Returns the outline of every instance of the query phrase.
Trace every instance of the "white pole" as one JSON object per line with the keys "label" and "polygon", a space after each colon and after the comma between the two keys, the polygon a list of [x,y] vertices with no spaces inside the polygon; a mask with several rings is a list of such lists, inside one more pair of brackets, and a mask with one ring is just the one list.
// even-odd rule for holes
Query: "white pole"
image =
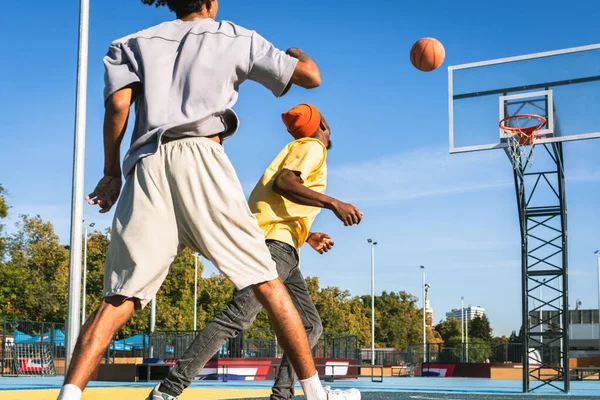
{"label": "white pole", "polygon": [[[561,338],[560,343],[560,365],[562,369],[564,367],[563,362],[563,355],[564,349],[563,345],[563,341]],[[562,315],[559,315],[559,329],[562,335],[563,331],[563,324]],[[557,286],[557,292],[560,292],[561,283],[560,280],[556,280]],[[564,307],[562,299],[561,300],[561,309]]]}
{"label": "white pole", "polygon": [[462,351],[461,362],[464,361],[465,336],[464,333],[464,296],[461,296],[461,337]]}
{"label": "white pole", "polygon": [[470,362],[469,361],[469,349],[468,330],[468,325],[469,317],[468,312],[469,311],[465,310],[465,330],[466,350],[466,363]]}
{"label": "white pole", "polygon": [[[542,293],[543,284],[541,284],[539,289],[540,293],[540,302],[539,317],[540,333],[543,333],[543,291]],[[540,343],[544,344],[543,343],[543,336],[540,335]],[[544,284],[546,280],[547,279],[543,279]]]}
{"label": "white pole", "polygon": [[68,370],[73,352],[80,329],[80,320],[81,276],[81,258],[83,210],[83,198],[85,142],[86,112],[87,80],[88,44],[89,22],[89,0],[80,0],[78,58],[77,77],[74,147],[71,216],[70,251],[70,260],[68,294],[68,310],[66,324],[66,335],[65,368]]}
{"label": "white pole", "polygon": [[86,318],[86,285],[87,279],[86,275],[87,271],[87,252],[88,232],[88,228],[86,225],[84,232],[84,245],[83,268],[83,290],[81,310],[81,324],[84,325]]}
{"label": "white pole", "polygon": [[422,293],[423,315],[423,360],[425,363],[426,359],[426,323],[425,302],[425,267],[421,265],[422,273]]}
{"label": "white pole", "polygon": [[[150,324],[150,334],[154,333],[156,322],[156,295],[152,298],[151,303]],[[150,358],[154,357],[153,349],[153,345],[151,343],[150,345]]]}
{"label": "white pole", "polygon": [[150,333],[153,333],[155,329],[156,321],[156,295],[152,298],[151,303],[150,323]]}
{"label": "white pole", "polygon": [[599,319],[598,317],[599,330],[598,328],[599,352],[600,350],[600,251],[596,250],[595,253],[597,257],[598,273],[598,313]]}
{"label": "white pole", "polygon": [[375,365],[375,313],[374,296],[375,264],[374,266],[375,260],[375,248],[376,242],[371,245],[371,307],[372,311],[371,331],[371,365]]}
{"label": "white pole", "polygon": [[194,255],[195,263],[195,269],[194,290],[194,310],[193,327],[194,331],[197,331],[197,295],[198,269],[198,255]]}

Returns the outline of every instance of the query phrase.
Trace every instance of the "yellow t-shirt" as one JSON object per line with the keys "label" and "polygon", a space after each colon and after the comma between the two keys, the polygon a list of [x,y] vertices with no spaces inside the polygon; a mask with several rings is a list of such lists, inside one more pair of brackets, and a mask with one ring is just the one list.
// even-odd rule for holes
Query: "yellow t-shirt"
{"label": "yellow t-shirt", "polygon": [[310,228],[321,208],[301,205],[286,199],[273,191],[273,182],[277,175],[284,169],[298,171],[305,187],[320,193],[324,193],[326,188],[327,169],[326,162],[326,149],[322,142],[313,138],[303,138],[290,143],[275,157],[251,193],[249,200],[249,205],[261,228],[265,233],[265,238],[281,241],[299,249],[307,239]]}

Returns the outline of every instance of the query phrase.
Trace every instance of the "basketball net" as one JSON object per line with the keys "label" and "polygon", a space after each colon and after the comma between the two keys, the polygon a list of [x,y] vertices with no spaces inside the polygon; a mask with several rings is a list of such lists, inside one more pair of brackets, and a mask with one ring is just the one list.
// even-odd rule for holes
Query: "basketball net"
{"label": "basketball net", "polygon": [[514,168],[520,167],[523,170],[531,164],[536,138],[536,133],[539,132],[546,123],[546,119],[540,115],[530,114],[517,114],[501,120],[499,125],[501,130],[507,134],[508,153]]}

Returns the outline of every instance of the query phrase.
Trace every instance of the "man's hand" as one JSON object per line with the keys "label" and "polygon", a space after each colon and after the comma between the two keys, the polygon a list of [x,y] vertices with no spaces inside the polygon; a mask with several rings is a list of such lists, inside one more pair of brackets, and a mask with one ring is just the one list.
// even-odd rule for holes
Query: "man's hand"
{"label": "man's hand", "polygon": [[99,182],[93,192],[86,197],[86,199],[90,205],[98,205],[100,208],[100,213],[107,213],[117,201],[121,190],[122,182],[121,177],[105,175]]}
{"label": "man's hand", "polygon": [[[286,51],[286,54],[299,60],[291,77],[290,83],[301,87],[307,89],[315,88],[321,85],[321,79],[320,72],[315,62],[301,50],[297,48],[291,48]],[[289,91],[289,86],[285,89]]]}
{"label": "man's hand", "polygon": [[334,243],[330,236],[326,234],[318,232],[314,232],[316,233],[311,233],[307,239],[307,243],[312,247],[319,253],[322,254],[329,251],[334,245]]}
{"label": "man's hand", "polygon": [[297,48],[289,48],[286,52],[286,54],[292,57],[299,59],[301,54],[303,54],[303,52],[301,49]]}
{"label": "man's hand", "polygon": [[357,208],[350,204],[336,200],[331,203],[331,209],[339,219],[343,222],[345,226],[351,226],[355,224],[359,224],[362,218],[363,214]]}

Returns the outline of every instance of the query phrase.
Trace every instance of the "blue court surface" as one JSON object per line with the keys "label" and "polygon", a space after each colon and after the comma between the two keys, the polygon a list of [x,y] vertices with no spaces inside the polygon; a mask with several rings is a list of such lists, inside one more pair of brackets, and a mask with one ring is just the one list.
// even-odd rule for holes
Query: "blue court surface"
{"label": "blue court surface", "polygon": [[[373,382],[369,379],[360,379],[338,380],[334,382],[322,382],[335,388],[345,388],[354,387],[360,389],[364,400],[440,400],[444,399],[453,400],[470,400],[474,399],[493,400],[540,399],[560,400],[572,398],[583,399],[600,399],[600,381],[579,381],[571,382],[571,394],[565,395],[550,387],[541,388],[531,394],[521,394],[521,381],[513,381],[467,378],[404,378],[386,377],[382,383]],[[59,389],[62,383],[62,377],[44,378],[0,378],[0,398],[4,398],[1,391]],[[205,388],[224,389],[270,389],[273,381],[236,381],[230,382],[208,381],[198,381],[193,383],[191,387],[197,389]],[[152,382],[127,383],[109,382],[90,382],[89,388],[149,388],[157,384]],[[296,396],[297,399],[303,399],[303,396]]]}

